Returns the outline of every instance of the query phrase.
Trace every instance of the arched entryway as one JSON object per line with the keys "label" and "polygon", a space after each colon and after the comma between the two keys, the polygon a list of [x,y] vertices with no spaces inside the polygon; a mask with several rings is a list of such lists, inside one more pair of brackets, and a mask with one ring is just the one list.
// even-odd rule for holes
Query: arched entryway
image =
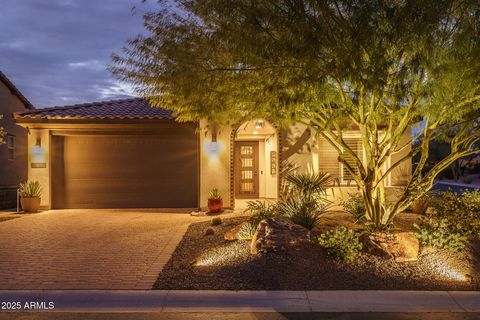
{"label": "arched entryway", "polygon": [[232,194],[235,208],[240,209],[245,208],[248,201],[255,200],[276,200],[278,197],[279,173],[279,132],[277,128],[264,119],[256,119],[244,123],[234,130],[232,136]]}

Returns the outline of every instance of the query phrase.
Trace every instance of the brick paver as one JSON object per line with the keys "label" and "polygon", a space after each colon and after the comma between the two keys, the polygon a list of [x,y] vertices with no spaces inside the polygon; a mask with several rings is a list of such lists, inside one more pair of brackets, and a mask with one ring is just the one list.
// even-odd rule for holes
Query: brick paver
{"label": "brick paver", "polygon": [[152,210],[145,211],[137,210],[53,210],[37,214],[24,216],[18,219],[0,222],[0,289],[150,289],[191,222],[204,220],[191,217],[187,214],[173,213],[159,213]]}

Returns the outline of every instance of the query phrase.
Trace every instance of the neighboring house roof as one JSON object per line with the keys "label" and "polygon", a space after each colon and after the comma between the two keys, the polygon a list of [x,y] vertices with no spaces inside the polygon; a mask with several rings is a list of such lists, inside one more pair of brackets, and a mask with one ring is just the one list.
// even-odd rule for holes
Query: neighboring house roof
{"label": "neighboring house roof", "polygon": [[5,74],[0,71],[0,81],[5,84],[10,91],[20,99],[27,109],[35,109],[33,105],[31,103],[6,76]]}
{"label": "neighboring house roof", "polygon": [[154,120],[173,119],[173,111],[151,107],[145,99],[139,98],[124,99],[96,102],[48,108],[38,109],[30,111],[18,112],[14,113],[14,118],[21,121],[28,120],[84,120],[89,119],[126,120],[147,119]]}

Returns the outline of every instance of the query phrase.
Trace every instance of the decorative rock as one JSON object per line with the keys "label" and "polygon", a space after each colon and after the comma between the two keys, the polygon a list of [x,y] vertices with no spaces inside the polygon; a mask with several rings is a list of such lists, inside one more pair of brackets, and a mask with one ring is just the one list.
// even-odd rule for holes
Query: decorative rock
{"label": "decorative rock", "polygon": [[367,252],[375,255],[392,259],[398,262],[413,261],[417,261],[419,250],[419,241],[412,232],[402,232],[394,233],[376,232],[378,233],[364,234],[361,239]]}
{"label": "decorative rock", "polygon": [[289,221],[275,218],[271,218],[260,221],[251,243],[251,254],[266,253],[276,251],[283,251],[294,248],[302,243],[310,242],[310,232],[305,228]]}
{"label": "decorative rock", "polygon": [[237,234],[243,226],[244,224],[249,223],[246,221],[242,223],[241,223],[225,233],[224,235],[224,239],[228,241],[233,241],[237,240]]}
{"label": "decorative rock", "polygon": [[215,234],[215,230],[212,228],[210,227],[205,230],[205,235],[207,236]]}

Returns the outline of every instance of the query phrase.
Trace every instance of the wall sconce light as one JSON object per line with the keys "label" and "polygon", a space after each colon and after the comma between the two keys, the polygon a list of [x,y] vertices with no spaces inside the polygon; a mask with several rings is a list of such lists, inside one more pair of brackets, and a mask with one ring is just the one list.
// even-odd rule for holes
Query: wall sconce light
{"label": "wall sconce light", "polygon": [[46,153],[45,149],[41,145],[41,137],[37,137],[35,145],[32,146],[32,156],[31,167],[34,168],[46,168]]}
{"label": "wall sconce light", "polygon": [[257,122],[256,120],[255,127],[257,129],[261,129],[263,128],[265,124],[263,120],[258,120]]}

